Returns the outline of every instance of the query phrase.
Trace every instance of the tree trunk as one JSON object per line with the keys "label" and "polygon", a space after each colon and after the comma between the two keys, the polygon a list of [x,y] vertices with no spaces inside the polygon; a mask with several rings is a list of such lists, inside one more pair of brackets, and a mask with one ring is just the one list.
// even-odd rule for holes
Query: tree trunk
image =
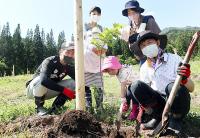
{"label": "tree trunk", "polygon": [[12,72],[12,76],[15,76],[15,65],[13,65]]}

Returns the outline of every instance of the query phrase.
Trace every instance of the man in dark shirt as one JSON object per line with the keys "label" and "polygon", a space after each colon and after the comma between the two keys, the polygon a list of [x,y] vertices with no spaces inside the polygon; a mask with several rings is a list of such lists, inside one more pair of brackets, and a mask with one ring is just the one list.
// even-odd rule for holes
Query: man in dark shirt
{"label": "man in dark shirt", "polygon": [[[64,42],[61,47],[61,48],[59,52],[59,56],[52,56],[45,59],[43,61],[39,67],[37,68],[36,72],[33,76],[33,78],[27,86],[27,94],[28,98],[35,98],[36,110],[38,114],[39,115],[46,115],[46,114],[54,112],[58,108],[59,108],[64,105],[67,100],[75,99],[75,83],[74,79],[75,79],[74,58],[74,43],[72,42],[67,42],[69,43]],[[56,97],[52,105],[52,108],[48,111],[43,107],[45,99],[50,99]],[[69,75],[72,78],[63,80],[65,76]]]}

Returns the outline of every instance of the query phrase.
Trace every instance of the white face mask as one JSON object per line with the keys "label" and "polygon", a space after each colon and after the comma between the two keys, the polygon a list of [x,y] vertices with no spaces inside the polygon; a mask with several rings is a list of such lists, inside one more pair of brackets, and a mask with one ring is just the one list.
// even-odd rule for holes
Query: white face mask
{"label": "white face mask", "polygon": [[94,22],[99,22],[100,20],[100,16],[96,15],[91,15],[91,21]]}
{"label": "white face mask", "polygon": [[157,44],[153,44],[149,45],[145,47],[142,49],[142,53],[146,56],[150,58],[156,57],[158,54],[159,49],[158,48]]}
{"label": "white face mask", "polygon": [[137,14],[135,14],[128,16],[129,19],[134,22],[134,21],[138,21],[139,17],[139,14],[135,13]]}

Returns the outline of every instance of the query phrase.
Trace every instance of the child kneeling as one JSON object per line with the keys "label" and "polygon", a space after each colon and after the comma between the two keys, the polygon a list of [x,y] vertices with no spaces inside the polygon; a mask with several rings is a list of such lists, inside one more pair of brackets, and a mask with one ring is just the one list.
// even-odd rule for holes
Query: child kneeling
{"label": "child kneeling", "polygon": [[[126,94],[128,94],[127,91],[129,91],[129,88],[131,84],[135,81],[138,76],[137,74],[133,72],[133,67],[128,65],[122,65],[119,61],[117,57],[113,56],[109,56],[105,58],[104,61],[103,65],[102,70],[104,73],[108,73],[110,75],[116,75],[121,85],[121,101],[120,112],[127,112],[130,106],[131,98],[128,97],[131,97]],[[132,109],[130,114],[128,118],[131,120],[135,120],[137,117],[139,108],[138,104],[139,105],[137,101],[132,98]]]}

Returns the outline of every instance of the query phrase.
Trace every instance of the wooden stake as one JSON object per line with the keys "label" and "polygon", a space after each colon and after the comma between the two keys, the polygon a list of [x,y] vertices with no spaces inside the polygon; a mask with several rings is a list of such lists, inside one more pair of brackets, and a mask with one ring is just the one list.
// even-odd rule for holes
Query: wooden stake
{"label": "wooden stake", "polygon": [[85,110],[85,89],[84,72],[84,60],[83,43],[83,31],[82,14],[82,0],[74,0],[74,25],[75,31],[74,29],[75,50],[75,71],[76,89],[76,110]]}

